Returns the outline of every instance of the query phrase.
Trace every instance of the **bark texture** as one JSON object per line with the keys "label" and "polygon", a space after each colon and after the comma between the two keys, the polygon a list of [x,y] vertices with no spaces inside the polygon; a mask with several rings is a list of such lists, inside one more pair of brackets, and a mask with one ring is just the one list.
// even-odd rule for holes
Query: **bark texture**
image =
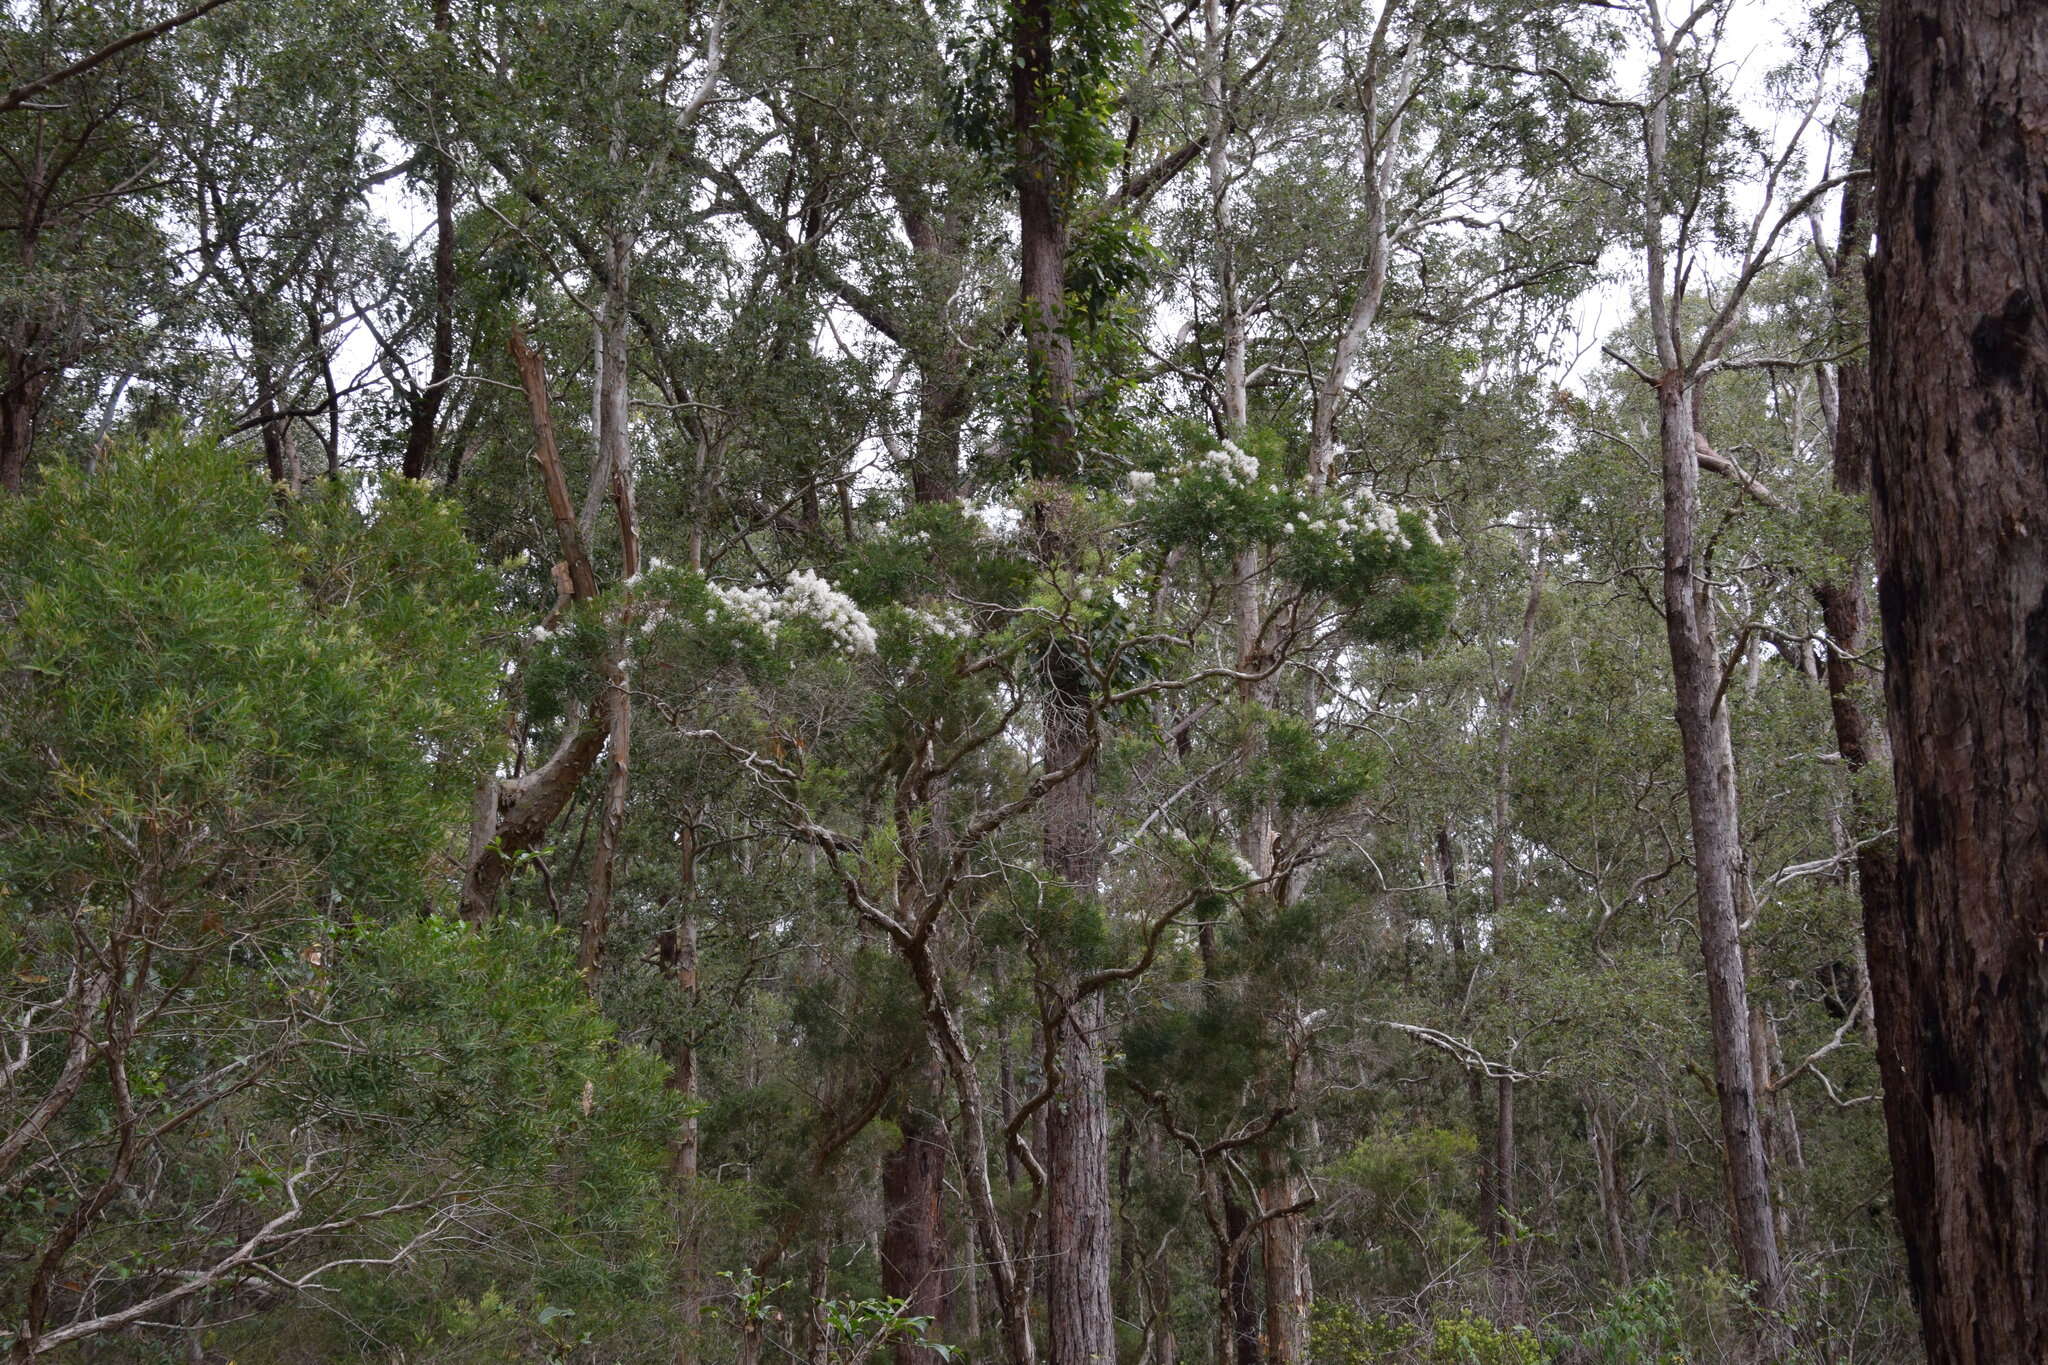
{"label": "bark texture", "polygon": [[[944,1126],[915,1102],[906,1103],[896,1117],[903,1141],[882,1163],[882,1188],[886,1217],[880,1252],[881,1283],[884,1294],[907,1301],[907,1314],[939,1320],[947,1315],[952,1275],[943,1204],[945,1176],[949,1155]],[[893,1346],[896,1365],[940,1365],[942,1354],[906,1338]],[[939,1078],[935,1064],[926,1082],[935,1091]]]}
{"label": "bark texture", "polygon": [[1873,912],[1868,934],[1896,1195],[1933,1365],[2048,1360],[2048,800],[2042,771],[2048,716],[2048,208],[2048,8],[2025,0],[1889,0],[1880,32],[1881,118],[1874,157],[1878,246],[1872,269],[1873,500],[1888,709],[1899,798],[1899,873],[1895,901]]}
{"label": "bark texture", "polygon": [[1746,970],[1740,936],[1737,892],[1742,857],[1735,769],[1723,676],[1698,533],[1698,458],[1691,389],[1675,371],[1658,386],[1664,501],[1664,602],[1693,839],[1697,910],[1707,982],[1722,1132],[1733,1224],[1742,1272],[1766,1311],[1783,1306],[1783,1280],[1752,1056]]}
{"label": "bark texture", "polygon": [[[1107,1023],[1100,993],[1083,995],[1064,1011],[1051,1044],[1059,1076],[1058,1091],[1046,1111],[1047,1348],[1050,1365],[1113,1365],[1116,1360],[1110,1278],[1112,1261],[1106,1085],[1101,1036]],[[1052,0],[1020,0],[1012,9],[1011,89],[1020,231],[1020,289],[1030,382],[1029,456],[1037,472],[1051,479],[1070,479],[1077,473],[1074,355],[1065,309],[1068,177],[1046,121],[1055,99],[1055,39],[1060,7]],[[1045,655],[1045,764],[1048,770],[1074,769],[1071,776],[1048,793],[1043,804],[1043,857],[1046,873],[1072,896],[1079,911],[1098,899],[1102,850],[1096,796],[1091,678],[1073,643],[1057,640]],[[1067,534],[1040,508],[1040,554],[1048,564],[1062,564],[1073,554]]]}

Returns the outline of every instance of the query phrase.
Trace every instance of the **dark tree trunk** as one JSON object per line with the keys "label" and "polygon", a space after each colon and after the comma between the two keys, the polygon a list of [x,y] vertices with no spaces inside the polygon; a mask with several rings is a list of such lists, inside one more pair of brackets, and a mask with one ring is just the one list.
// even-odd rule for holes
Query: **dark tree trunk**
{"label": "dark tree trunk", "polygon": [[[30,464],[37,414],[47,382],[46,376],[35,372],[39,362],[35,356],[17,352],[7,352],[4,357],[9,363],[8,382],[0,390],[0,491],[15,493],[20,491]],[[23,378],[14,377],[17,370],[26,372]]]}
{"label": "dark tree trunk", "polygon": [[1103,999],[1098,993],[1078,1003],[1067,1016],[1056,1041],[1062,1076],[1060,1095],[1046,1110],[1046,1236],[1051,1256],[1047,1278],[1048,1361],[1053,1365],[1113,1365],[1116,1360],[1110,1280],[1112,1236],[1108,1181],[1106,1080],[1099,1038],[1105,1026]]}
{"label": "dark tree trunk", "polygon": [[[1825,628],[1824,676],[1837,748],[1850,775],[1850,821],[1846,832],[1854,853],[1856,883],[1867,926],[1891,921],[1896,892],[1897,842],[1882,833],[1889,814],[1873,797],[1861,775],[1870,765],[1884,761],[1881,737],[1872,736],[1855,670],[1865,650],[1868,615],[1865,587],[1868,565],[1860,550],[1852,555],[1841,578],[1819,584],[1815,590]],[[1831,423],[1834,484],[1839,492],[1855,496],[1868,490],[1874,438],[1870,376],[1865,362],[1852,359],[1822,377],[1835,390]],[[1831,276],[1838,295],[1853,296],[1868,265],[1873,187],[1865,178],[1845,186]],[[1873,61],[1859,114],[1853,155],[1856,166],[1868,169],[1879,115],[1878,72]],[[1868,993],[1868,968],[1861,970],[1861,993]],[[1866,1011],[1863,1027],[1874,1034],[1874,1022]]]}
{"label": "dark tree trunk", "polygon": [[[1246,1210],[1225,1185],[1223,1199],[1228,1246],[1225,1253],[1224,1282],[1228,1334],[1233,1365],[1261,1365],[1260,1315],[1253,1292],[1247,1232],[1250,1220]],[[1218,1180],[1228,1180],[1227,1172],[1222,1172]]]}
{"label": "dark tree trunk", "polygon": [[[1106,1082],[1103,1057],[1104,1003],[1097,993],[1073,1002],[1059,1023],[1052,1048],[1059,1071],[1059,1092],[1046,1110],[1046,1235],[1052,1251],[1047,1274],[1047,1336],[1049,1365],[1113,1365],[1116,1359],[1110,1277],[1112,1259]],[[1012,109],[1020,222],[1020,289],[1030,377],[1029,454],[1033,467],[1047,478],[1070,479],[1077,471],[1073,410],[1074,360],[1064,304],[1067,176],[1046,122],[1054,97],[1055,0],[1019,0],[1012,10]],[[1048,770],[1072,772],[1048,793],[1042,806],[1045,871],[1090,912],[1096,903],[1102,855],[1096,789],[1090,676],[1063,641],[1047,651],[1044,758]],[[1040,508],[1041,555],[1050,565],[1064,563],[1073,552],[1062,529]]]}
{"label": "dark tree trunk", "polygon": [[1068,236],[1064,185],[1067,178],[1055,144],[1044,122],[1056,95],[1052,82],[1057,4],[1052,0],[1018,0],[1013,9],[1011,85],[1020,230],[1020,287],[1029,371],[1029,455],[1033,469],[1051,477],[1069,477],[1074,471],[1074,352],[1066,327],[1064,281]]}
{"label": "dark tree trunk", "polygon": [[[445,147],[438,144],[447,132],[444,120],[432,130],[438,142],[434,150],[436,227],[432,342],[428,385],[414,396],[410,406],[407,440],[402,459],[402,473],[409,478],[424,478],[431,471],[439,435],[438,421],[453,368],[454,342],[453,317],[456,288],[455,167]],[[452,0],[435,0],[433,26],[437,34],[447,34],[452,26]],[[443,106],[437,91],[431,99],[438,112]]]}
{"label": "dark tree trunk", "polygon": [[[915,1095],[896,1117],[902,1136],[901,1144],[884,1159],[881,1185],[887,1215],[880,1249],[882,1293],[906,1301],[909,1315],[941,1320],[947,1313],[952,1274],[943,1203],[945,1173],[949,1157],[945,1127],[922,1108]],[[897,1365],[939,1365],[941,1354],[904,1339],[893,1348]],[[933,1064],[926,1088],[935,1093],[940,1079]]]}
{"label": "dark tree trunk", "polygon": [[1888,713],[1899,799],[1899,868],[1894,902],[1871,910],[1868,938],[1896,1195],[1931,1362],[1984,1364],[2048,1360],[2048,884],[2048,790],[2042,778],[2048,716],[2048,288],[2048,7],[2019,0],[1889,0],[1880,33],[1881,113],[1874,158],[1878,247],[1871,274],[1874,459],[1872,485]]}
{"label": "dark tree trunk", "polygon": [[921,369],[919,384],[919,415],[911,473],[913,497],[919,504],[955,501],[962,495],[961,432],[974,401],[968,371],[970,357],[959,346],[947,346]]}

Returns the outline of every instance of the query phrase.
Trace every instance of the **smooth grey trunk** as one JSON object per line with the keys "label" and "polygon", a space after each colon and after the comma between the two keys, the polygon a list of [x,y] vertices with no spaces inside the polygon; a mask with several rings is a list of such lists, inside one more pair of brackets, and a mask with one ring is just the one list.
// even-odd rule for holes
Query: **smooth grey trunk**
{"label": "smooth grey trunk", "polygon": [[1731,1213],[1740,1264],[1761,1308],[1772,1313],[1783,1306],[1784,1287],[1752,1054],[1747,979],[1739,925],[1738,890],[1742,857],[1734,764],[1723,668],[1712,624],[1712,605],[1698,543],[1698,465],[1691,389],[1675,372],[1657,387],[1664,500],[1663,599],[1692,830],[1697,912],[1707,981],[1710,1020]]}

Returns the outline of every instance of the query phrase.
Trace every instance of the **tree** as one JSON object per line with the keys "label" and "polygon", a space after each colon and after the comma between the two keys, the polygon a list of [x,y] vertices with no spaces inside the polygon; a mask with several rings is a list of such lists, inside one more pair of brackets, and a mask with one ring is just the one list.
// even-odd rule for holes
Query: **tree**
{"label": "tree", "polygon": [[2025,113],[2048,94],[2048,15],[2030,7],[1894,0],[1882,9],[1871,332],[1876,429],[1872,481],[1888,708],[1899,803],[1899,872],[1895,898],[1867,925],[1898,1206],[1930,1360],[1947,1363],[2036,1359],[2048,1352],[2048,1116],[2038,1086],[2048,1062],[2048,976],[2043,972],[2048,849],[2042,842],[2041,740],[2048,717],[2048,553],[2033,522],[2048,496],[2048,475],[2037,456],[2048,436],[2043,184],[2048,167]]}
{"label": "tree", "polygon": [[[442,505],[413,484],[319,491],[278,511],[268,485],[227,454],[172,438],[110,457],[92,479],[61,469],[0,516],[0,645],[6,705],[0,728],[0,888],[7,1090],[0,1092],[0,1198],[6,1210],[8,1358],[21,1362],[156,1321],[199,1333],[265,1306],[345,1292],[382,1267],[429,1275],[462,1232],[505,1215],[576,1242],[590,1234],[563,1205],[529,1188],[554,1143],[587,1126],[583,1178],[611,1188],[632,1225],[632,1168],[659,1154],[664,1105],[646,1106],[652,1057],[618,1052],[607,1027],[563,993],[562,946],[516,930],[490,941],[419,913],[421,897],[446,903],[450,882],[426,876],[488,743],[493,665],[476,632],[489,584]],[[584,1082],[617,1096],[595,1124],[576,1108]],[[630,1237],[604,1249],[631,1263]],[[493,1092],[450,1103],[472,1084]]]}

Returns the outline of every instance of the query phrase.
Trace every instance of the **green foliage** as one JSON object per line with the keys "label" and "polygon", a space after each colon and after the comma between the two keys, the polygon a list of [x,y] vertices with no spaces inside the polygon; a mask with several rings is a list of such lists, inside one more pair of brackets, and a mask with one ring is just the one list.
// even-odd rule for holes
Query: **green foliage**
{"label": "green foliage", "polygon": [[1468,1312],[1435,1320],[1428,1358],[1429,1365],[1539,1365],[1543,1357],[1540,1341],[1532,1331],[1519,1325],[1502,1325]]}
{"label": "green foliage", "polygon": [[[1031,131],[1052,146],[1054,167],[1067,186],[1088,185],[1114,164],[1119,146],[1108,125],[1115,108],[1116,76],[1133,49],[1136,11],[1130,0],[1054,0],[1046,7],[1052,65],[1043,77],[1046,95],[1039,122]],[[956,47],[951,57],[958,74],[950,97],[952,128],[967,146],[1008,170],[1021,149],[1014,144],[1009,79],[1017,0],[997,0],[975,20],[971,38]]]}
{"label": "green foliage", "polygon": [[1283,809],[1309,811],[1332,811],[1346,807],[1370,790],[1378,779],[1383,765],[1378,755],[1361,744],[1320,734],[1300,717],[1269,713],[1262,730],[1263,753],[1249,776],[1252,782],[1265,786]]}
{"label": "green foliage", "polygon": [[1284,476],[1285,448],[1278,432],[1255,427],[1238,442],[1210,443],[1190,456],[1135,475],[1140,523],[1160,547],[1199,553],[1215,572],[1225,572],[1233,556],[1253,548],[1270,554],[1281,578],[1346,608],[1351,627],[1362,640],[1415,647],[1439,636],[1456,600],[1455,559],[1422,513],[1393,507],[1374,496],[1312,495]]}
{"label": "green foliage", "polygon": [[1625,1289],[1598,1311],[1574,1344],[1589,1365],[1685,1365],[1687,1357],[1682,1348],[1683,1333],[1674,1286],[1662,1277],[1655,1277]]}
{"label": "green foliage", "polygon": [[[57,470],[35,496],[0,505],[0,667],[5,699],[0,762],[9,831],[0,880],[90,895],[95,883],[124,876],[116,850],[190,830],[263,872],[270,894],[243,909],[275,905],[291,874],[322,879],[336,903],[355,916],[416,902],[425,865],[471,784],[488,732],[495,667],[477,639],[487,589],[444,505],[393,484],[378,497],[334,490],[279,509],[266,485],[224,452],[172,438],[110,457],[99,477]],[[202,901],[217,894],[220,854],[186,861],[180,874]]]}
{"label": "green foliage", "polygon": [[1417,1328],[1382,1314],[1367,1315],[1345,1303],[1324,1298],[1314,1304],[1309,1341],[1311,1359],[1321,1365],[1381,1365],[1400,1360],[1419,1335]]}

